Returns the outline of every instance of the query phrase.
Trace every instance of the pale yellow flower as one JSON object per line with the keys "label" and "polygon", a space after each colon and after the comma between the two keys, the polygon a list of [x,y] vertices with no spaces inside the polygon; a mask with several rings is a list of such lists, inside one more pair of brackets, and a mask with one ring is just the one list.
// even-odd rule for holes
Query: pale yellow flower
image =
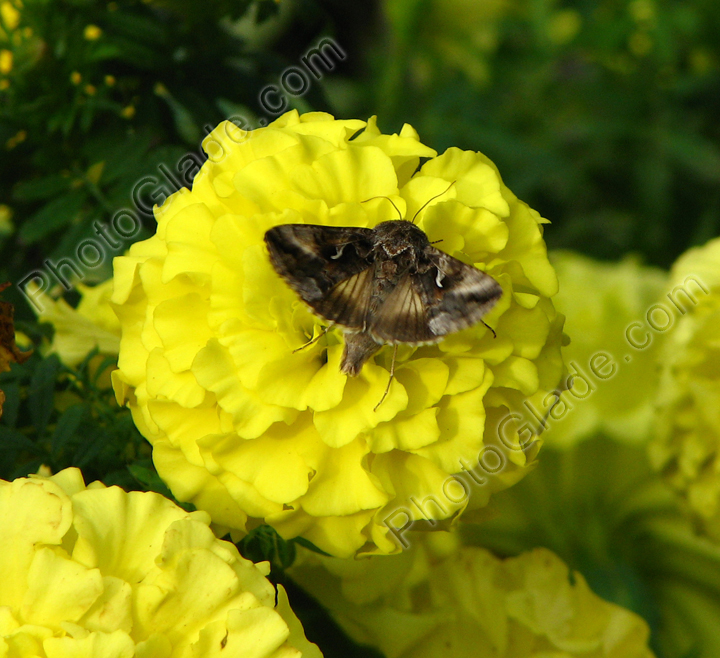
{"label": "pale yellow flower", "polygon": [[14,658],[67,658],[79,656],[110,658],[162,658],[239,656],[250,658],[319,658],[321,652],[305,639],[301,626],[288,606],[284,589],[278,587],[279,605],[275,607],[275,590],[266,578],[269,563],[254,564],[241,557],[234,545],[217,539],[208,528],[209,518],[204,512],[187,513],[156,493],[129,492],[95,483],[86,487],[78,469],[67,469],[54,476],[24,478],[0,483],[0,654]]}
{"label": "pale yellow flower", "polygon": [[438,543],[433,536],[400,556],[377,556],[359,561],[325,558],[303,552],[300,562],[291,569],[292,577],[324,606],[346,633],[357,642],[375,647],[388,658],[434,658],[444,655],[461,658],[652,658],[653,654],[648,647],[648,626],[640,617],[621,607],[605,601],[593,593],[580,573],[572,571],[551,551],[539,548],[514,558],[500,559],[485,549],[473,547],[452,547],[452,537]]}
{"label": "pale yellow flower", "polygon": [[29,292],[35,303],[43,309],[37,312],[39,321],[51,323],[54,329],[53,341],[46,353],[57,353],[63,363],[72,367],[80,363],[95,348],[104,356],[118,354],[120,342],[120,323],[110,304],[113,281],[109,280],[96,286],[88,286],[78,283],[75,287],[82,296],[77,308],[73,308],[60,297],[56,300],[46,294],[39,294],[37,290],[31,288]]}
{"label": "pale yellow flower", "polygon": [[656,321],[652,308],[667,288],[667,274],[659,269],[640,265],[635,259],[627,258],[619,263],[602,263],[572,252],[555,252],[550,258],[558,273],[561,289],[554,300],[557,310],[566,316],[565,330],[572,338],[564,353],[571,384],[569,390],[564,391],[547,419],[548,429],[545,439],[549,447],[566,447],[601,433],[618,440],[639,443],[647,441],[653,417],[656,380],[655,374],[660,335],[647,323]]}
{"label": "pale yellow flower", "polygon": [[660,358],[660,370],[655,439],[650,447],[650,457],[655,467],[663,473],[667,480],[685,499],[710,536],[720,542],[720,239],[714,239],[702,247],[689,250],[673,266],[671,277],[673,289],[685,291],[678,296],[678,310],[682,309],[682,316],[667,330]]}
{"label": "pale yellow flower", "polygon": [[[244,532],[248,518],[265,520],[287,538],[300,535],[332,554],[348,556],[358,552],[395,552],[401,549],[394,529],[425,519],[450,521],[466,508],[483,506],[491,493],[522,478],[538,449],[536,421],[508,415],[530,398],[537,406],[561,378],[561,321],[549,300],[558,285],[542,237],[543,219],[504,187],[494,165],[481,154],[451,149],[437,158],[408,125],[397,135],[382,135],[373,121],[339,121],[325,114],[289,112],[268,127],[245,134],[229,121],[222,124],[203,142],[209,158],[195,178],[192,191],[181,189],[156,210],[157,235],[132,247],[127,257],[115,259],[115,301],[123,332],[115,384],[119,400],[128,402],[139,430],[153,443],[156,467],[177,498],[209,511],[216,524]],[[383,349],[352,379],[339,372],[343,336],[336,328],[319,337],[324,322],[312,314],[272,268],[262,237],[273,226],[289,223],[371,227],[401,215],[411,218],[435,196],[416,222],[445,251],[490,273],[503,287],[504,295],[485,321],[497,331],[497,339],[482,324],[450,336],[436,345],[400,348],[395,378],[385,401],[375,410],[388,381],[392,349]],[[468,476],[464,485],[451,475],[478,468],[477,486]],[[297,351],[311,336],[319,336],[317,343]],[[429,159],[417,172],[420,158]]]}

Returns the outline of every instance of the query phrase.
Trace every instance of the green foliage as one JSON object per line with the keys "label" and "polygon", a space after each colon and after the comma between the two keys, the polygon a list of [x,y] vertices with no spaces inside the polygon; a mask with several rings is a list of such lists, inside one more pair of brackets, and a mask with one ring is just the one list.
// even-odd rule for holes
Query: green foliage
{"label": "green foliage", "polygon": [[[260,56],[247,55],[240,40],[222,22],[240,18],[252,6],[258,18],[267,18],[277,11],[277,3],[221,0],[199,3],[188,0],[169,2],[28,0],[22,4],[12,2],[16,25],[4,25],[0,32],[0,49],[12,54],[12,67],[0,76],[0,142],[7,154],[0,162],[0,197],[10,208],[17,233],[0,239],[0,280],[20,281],[29,271],[65,257],[77,258],[76,251],[82,240],[96,236],[95,223],[109,223],[119,209],[130,209],[153,231],[149,207],[182,186],[191,184],[192,175],[177,176],[176,165],[189,150],[202,163],[201,140],[225,115],[228,103],[250,118],[257,112],[257,93],[274,69]],[[86,282],[101,281],[110,276],[111,257],[130,246],[125,242],[106,255],[101,264],[84,273]],[[135,208],[131,193],[137,182],[150,175],[157,181],[145,208]],[[24,304],[17,309],[21,317],[30,317]],[[161,176],[160,164],[172,172],[169,176]]]}
{"label": "green foliage", "polygon": [[0,478],[7,480],[37,472],[42,464],[55,472],[74,465],[81,469],[87,482],[99,479],[109,485],[118,484],[127,489],[152,490],[152,482],[136,478],[133,469],[149,462],[150,448],[135,427],[128,411],[117,407],[109,381],[109,372],[114,359],[102,360],[93,351],[75,370],[62,365],[55,354],[44,358],[34,354],[24,365],[17,365],[9,372],[0,374],[0,386],[6,397],[0,429]]}
{"label": "green foliage", "polygon": [[663,0],[605,0],[601,2],[540,0],[435,1],[405,0],[386,4],[392,36],[371,52],[373,86],[365,86],[368,109],[379,113],[383,125],[396,128],[409,121],[439,152],[451,145],[483,151],[497,164],[511,190],[554,223],[546,235],[550,246],[574,248],[597,257],[616,259],[627,251],[639,251],[652,263],[667,266],[685,249],[720,233],[720,102],[720,13],[712,0],[677,3]]}

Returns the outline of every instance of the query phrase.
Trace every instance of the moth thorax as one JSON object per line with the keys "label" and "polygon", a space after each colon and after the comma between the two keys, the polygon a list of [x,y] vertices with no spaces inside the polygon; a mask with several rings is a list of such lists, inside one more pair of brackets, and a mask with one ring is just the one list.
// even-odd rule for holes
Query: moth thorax
{"label": "moth thorax", "polygon": [[378,224],[374,229],[377,239],[377,243],[388,256],[392,258],[404,252],[409,251],[414,254],[422,252],[429,243],[427,237],[423,231],[409,221],[403,220],[392,220]]}

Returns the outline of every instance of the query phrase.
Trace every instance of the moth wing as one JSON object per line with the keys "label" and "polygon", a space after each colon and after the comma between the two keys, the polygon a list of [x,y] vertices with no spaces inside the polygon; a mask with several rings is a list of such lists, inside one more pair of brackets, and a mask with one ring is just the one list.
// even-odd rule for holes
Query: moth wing
{"label": "moth wing", "polygon": [[372,263],[372,230],[361,228],[329,227],[315,225],[287,224],[274,227],[266,232],[265,240],[273,267],[300,296],[308,303],[325,296],[331,288],[341,281],[349,278],[369,267]]}
{"label": "moth wing", "polygon": [[335,323],[352,329],[365,330],[373,290],[374,268],[369,267],[364,270],[338,283],[322,298],[310,304],[314,311],[324,318]]}
{"label": "moth wing", "polygon": [[426,307],[428,328],[434,336],[439,337],[462,330],[479,322],[493,307],[502,295],[502,289],[496,280],[489,275],[433,247],[427,247],[425,252],[433,266],[427,273],[415,275],[413,280]]}
{"label": "moth wing", "polygon": [[358,227],[336,227],[296,224],[287,224],[274,227],[266,232],[265,239],[271,263],[276,271],[301,298],[319,315],[328,320],[353,328],[362,328],[365,318],[362,310],[370,294],[373,275],[372,230]]}
{"label": "moth wing", "polygon": [[439,338],[430,329],[427,316],[427,306],[423,300],[421,292],[414,280],[415,275],[407,273],[398,283],[370,316],[369,321],[370,325],[369,331],[373,337],[386,343],[418,343],[434,341]]}

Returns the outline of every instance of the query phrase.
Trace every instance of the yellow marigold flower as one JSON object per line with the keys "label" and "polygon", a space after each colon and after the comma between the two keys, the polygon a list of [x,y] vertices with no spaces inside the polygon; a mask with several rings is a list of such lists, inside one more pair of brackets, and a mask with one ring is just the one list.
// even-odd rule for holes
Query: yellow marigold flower
{"label": "yellow marigold flower", "polygon": [[305,639],[301,626],[288,606],[284,590],[278,585],[279,606],[275,607],[275,590],[267,579],[268,563],[254,564],[241,557],[234,545],[217,539],[208,527],[210,519],[204,512],[188,513],[156,493],[129,492],[95,483],[86,488],[78,469],[67,469],[54,476],[22,478],[9,482],[0,480],[0,655],[21,658],[59,658],[78,656],[157,658],[234,655],[258,658],[320,657],[319,650]]}
{"label": "yellow marigold flower", "polygon": [[61,298],[56,300],[45,294],[39,294],[37,290],[29,290],[30,295],[34,301],[42,310],[37,311],[38,319],[53,325],[55,332],[48,353],[57,353],[63,363],[71,367],[77,365],[94,349],[105,355],[118,354],[120,342],[120,324],[110,304],[113,284],[112,279],[95,286],[88,286],[78,283],[75,287],[82,296],[77,308],[73,308]]}
{"label": "yellow marigold flower", "polygon": [[73,71],[70,76],[71,83],[75,85],[79,85],[82,80],[82,76],[80,72],[76,71]]}
{"label": "yellow marigold flower", "polygon": [[701,248],[692,249],[679,258],[672,270],[671,275],[676,307],[682,315],[667,333],[660,357],[661,368],[655,438],[650,448],[651,460],[676,490],[684,496],[713,539],[720,541],[720,406],[720,239],[715,239]]}
{"label": "yellow marigold flower", "polygon": [[548,419],[547,444],[556,447],[566,447],[586,438],[602,433],[622,441],[642,442],[647,439],[653,416],[655,385],[655,372],[659,341],[646,338],[655,333],[647,322],[656,322],[651,309],[667,286],[667,274],[656,268],[642,266],[634,259],[628,258],[619,263],[604,263],[570,252],[556,252],[550,256],[561,284],[559,292],[554,301],[557,309],[566,316],[565,330],[572,338],[564,353],[570,378],[570,388],[562,393]]}
{"label": "yellow marigold flower", "polygon": [[445,655],[455,658],[503,658],[553,656],[568,658],[653,658],[648,645],[649,627],[639,616],[594,594],[580,573],[572,571],[551,551],[539,548],[504,561],[483,548],[442,546],[437,550],[432,541],[426,541],[398,556],[376,556],[359,561],[324,558],[303,552],[304,561],[291,569],[292,577],[324,606],[349,636],[359,643],[377,647],[387,658],[428,658]]}
{"label": "yellow marigold flower", "polygon": [[132,105],[128,105],[122,109],[120,113],[123,118],[127,119],[131,119],[135,116],[136,112],[136,108]]}
{"label": "yellow marigold flower", "polygon": [[99,39],[103,33],[102,29],[97,26],[98,25],[90,24],[85,27],[83,35],[86,40],[93,41]]}
{"label": "yellow marigold flower", "polygon": [[[335,120],[327,114],[289,112],[267,127],[246,134],[229,121],[220,125],[203,142],[209,158],[195,178],[192,191],[181,189],[156,210],[158,233],[115,260],[115,301],[123,332],[115,387],[119,400],[128,402],[139,430],[150,440],[159,473],[178,497],[210,512],[215,523],[243,532],[248,518],[263,519],[287,538],[301,535],[329,553],[346,557],[357,552],[398,552],[400,547],[395,529],[419,520],[454,519],[468,504],[468,493],[474,488],[471,507],[484,506],[490,494],[522,478],[537,450],[536,421],[519,425],[509,414],[531,399],[537,406],[559,380],[561,324],[549,298],[556,292],[556,276],[546,257],[540,216],[519,200],[503,185],[495,166],[481,154],[452,149],[437,158],[408,125],[397,135],[382,135],[374,122]],[[497,331],[497,339],[482,324],[450,336],[438,344],[399,350],[396,377],[385,401],[375,410],[388,381],[392,349],[383,349],[352,379],[339,372],[343,336],[335,329],[320,337],[323,322],[312,314],[272,268],[262,237],[270,227],[290,223],[369,227],[399,217],[390,201],[410,219],[435,195],[441,195],[419,214],[417,224],[446,251],[489,272],[502,286],[505,293],[485,321]],[[466,468],[480,484],[451,477]],[[313,335],[317,343],[297,351]],[[418,172],[419,158],[430,158]]]}

